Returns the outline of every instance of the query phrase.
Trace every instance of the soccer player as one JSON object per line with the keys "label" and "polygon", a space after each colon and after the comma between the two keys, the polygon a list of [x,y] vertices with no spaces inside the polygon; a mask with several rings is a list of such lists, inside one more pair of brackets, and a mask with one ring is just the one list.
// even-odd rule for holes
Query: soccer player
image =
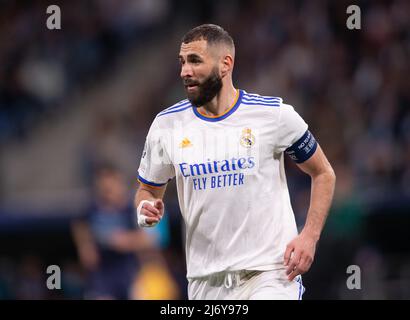
{"label": "soccer player", "polygon": [[72,222],[72,233],[81,264],[87,272],[84,298],[89,299],[132,299],[131,290],[134,281],[142,263],[136,254],[141,251],[152,250],[152,241],[144,231],[135,227],[132,203],[127,194],[126,182],[121,172],[110,166],[105,166],[97,170],[95,177],[95,195],[93,204],[85,217]]}
{"label": "soccer player", "polygon": [[[136,213],[139,226],[146,227],[154,226],[162,217],[164,210],[163,197],[168,180],[176,178],[179,202],[186,229],[186,256],[189,299],[301,299],[304,289],[300,276],[309,270],[315,255],[315,248],[320,236],[332,200],[335,182],[335,173],[305,122],[291,105],[284,103],[281,97],[257,95],[234,87],[232,77],[235,55],[234,43],[230,35],[219,26],[208,24],[193,28],[183,37],[179,54],[182,78],[188,99],[181,101],[159,113],[154,120],[148,134],[138,173],[140,184],[135,199]],[[284,157],[286,153],[301,170],[311,176],[312,181],[310,205],[303,230],[298,234],[288,190],[284,168]]]}

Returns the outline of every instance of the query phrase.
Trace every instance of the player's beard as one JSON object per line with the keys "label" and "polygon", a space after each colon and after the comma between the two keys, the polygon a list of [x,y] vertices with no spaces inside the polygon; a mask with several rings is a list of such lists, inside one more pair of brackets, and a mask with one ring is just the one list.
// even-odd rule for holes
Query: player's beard
{"label": "player's beard", "polygon": [[191,84],[198,84],[196,92],[187,92],[187,96],[192,105],[198,108],[208,103],[219,93],[223,86],[222,82],[222,78],[219,76],[217,66],[212,71],[210,75],[201,83],[195,82],[188,79],[184,81],[184,85]]}

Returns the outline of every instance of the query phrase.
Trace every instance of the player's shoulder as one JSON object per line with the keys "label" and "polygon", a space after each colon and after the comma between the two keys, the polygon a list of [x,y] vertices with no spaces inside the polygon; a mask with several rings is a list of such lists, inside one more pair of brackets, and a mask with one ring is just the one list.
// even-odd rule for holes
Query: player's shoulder
{"label": "player's shoulder", "polygon": [[268,121],[274,119],[275,122],[279,121],[290,122],[294,121],[295,118],[300,117],[296,109],[290,104],[284,101],[282,97],[276,96],[272,96],[262,95],[255,93],[249,93],[244,91],[242,99],[243,110],[252,111],[260,117]]}
{"label": "player's shoulder", "polygon": [[156,115],[156,118],[160,119],[160,118],[164,119],[168,119],[181,116],[182,115],[188,110],[193,107],[188,99],[184,99],[166,108],[160,112]]}
{"label": "player's shoulder", "polygon": [[184,99],[164,109],[158,113],[153,121],[153,127],[161,129],[165,129],[174,127],[176,122],[184,122],[188,121],[192,114],[189,109],[193,107],[192,106],[188,99]]}
{"label": "player's shoulder", "polygon": [[250,93],[244,90],[241,101],[242,108],[245,110],[257,112],[258,114],[261,113],[265,116],[271,116],[280,113],[280,109],[284,107],[283,98],[278,96],[273,96],[263,95],[256,93]]}
{"label": "player's shoulder", "polygon": [[[243,94],[241,103],[245,106],[252,108],[266,109],[271,110],[283,110],[287,111],[290,110],[294,111],[294,107],[290,104],[284,101],[282,97],[278,96],[274,96],[262,95],[255,93],[249,93],[243,90]],[[271,108],[265,108],[269,106]]]}
{"label": "player's shoulder", "polygon": [[242,101],[241,101],[243,105],[251,107],[264,107],[279,108],[281,107],[283,103],[283,99],[281,97],[275,96],[271,96],[263,95],[256,93],[251,93],[244,90],[243,92]]}

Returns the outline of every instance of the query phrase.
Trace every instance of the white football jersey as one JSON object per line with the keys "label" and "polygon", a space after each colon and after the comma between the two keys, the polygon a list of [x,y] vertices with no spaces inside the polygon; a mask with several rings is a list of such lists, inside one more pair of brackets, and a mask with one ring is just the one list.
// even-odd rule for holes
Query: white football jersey
{"label": "white football jersey", "polygon": [[201,277],[223,271],[248,270],[270,270],[283,267],[283,258],[286,246],[297,234],[297,230],[288,190],[284,167],[284,151],[297,162],[303,162],[313,154],[316,149],[316,142],[308,130],[308,126],[291,105],[284,104],[281,98],[261,96],[238,89],[236,101],[224,114],[214,117],[203,115],[186,99],[166,109],[158,114],[152,124],[148,134],[138,173],[140,182],[153,186],[162,186],[175,176],[177,186],[180,209],[186,226],[186,246],[187,278]]}

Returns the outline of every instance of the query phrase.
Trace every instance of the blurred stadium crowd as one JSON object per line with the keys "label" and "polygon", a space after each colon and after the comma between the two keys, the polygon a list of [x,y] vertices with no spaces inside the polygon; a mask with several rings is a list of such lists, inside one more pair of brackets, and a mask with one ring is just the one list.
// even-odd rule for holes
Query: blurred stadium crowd
{"label": "blurred stadium crowd", "polygon": [[[87,209],[95,200],[95,173],[106,164],[114,165],[128,180],[128,191],[130,200],[136,188],[135,178],[146,133],[153,118],[158,112],[184,97],[179,75],[177,55],[182,35],[193,26],[207,22],[221,24],[233,37],[236,44],[236,63],[234,77],[237,86],[251,92],[282,97],[304,117],[334,167],[337,177],[335,200],[317,251],[316,261],[304,281],[307,288],[305,299],[369,299],[410,298],[410,248],[407,233],[410,226],[410,83],[410,2],[405,0],[387,1],[357,1],[362,13],[361,30],[347,30],[346,25],[348,1],[203,1],[198,4],[182,0],[106,0],[61,2],[62,30],[48,31],[45,26],[47,1],[4,1],[0,2],[0,227],[0,298],[18,299],[83,298],[88,275],[75,241],[72,222],[86,216]],[[160,229],[141,232],[152,241],[151,247],[138,250],[138,265],[132,298],[186,298],[182,224],[179,214],[175,186],[171,183],[166,196],[168,219]],[[302,227],[309,202],[310,180],[288,161],[287,177],[298,225]],[[60,264],[62,271],[62,291],[50,291],[44,286],[48,264]],[[362,268],[362,290],[346,290],[346,268],[354,263]]]}

